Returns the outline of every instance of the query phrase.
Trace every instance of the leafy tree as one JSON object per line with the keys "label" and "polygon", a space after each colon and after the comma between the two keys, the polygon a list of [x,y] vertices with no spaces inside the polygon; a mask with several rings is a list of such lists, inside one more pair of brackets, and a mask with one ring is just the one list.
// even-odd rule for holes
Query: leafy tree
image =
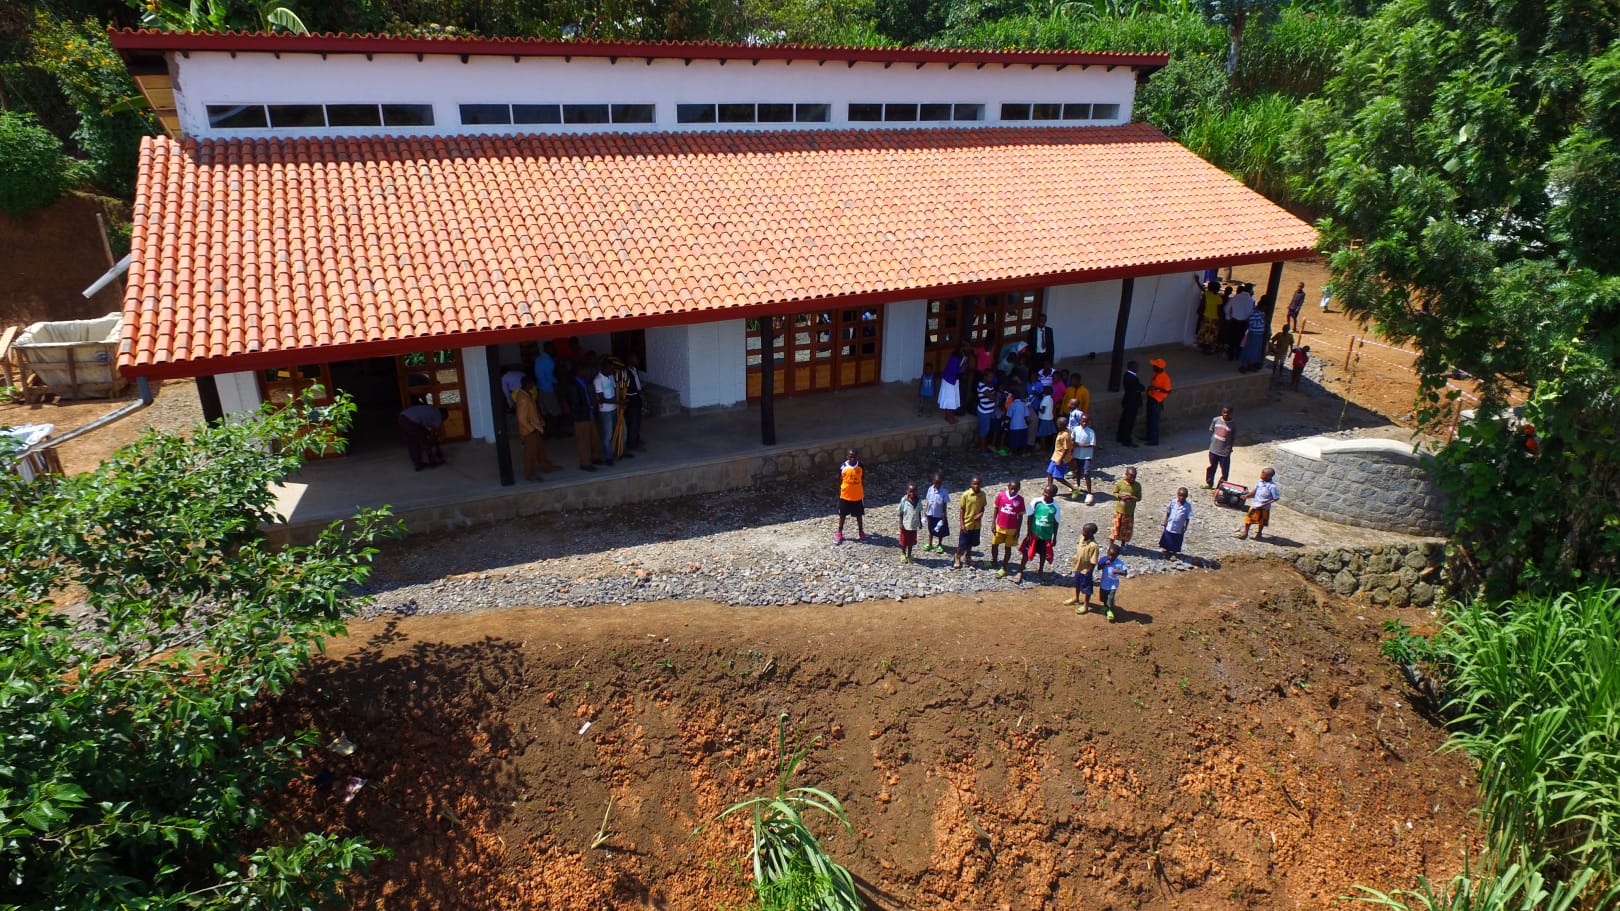
{"label": "leafy tree", "polygon": [[291,760],[314,743],[314,733],[264,737],[243,720],[258,700],[285,687],[326,636],[340,632],[358,605],[343,592],[366,578],[374,551],[368,545],[385,530],[379,514],[362,514],[344,534],[334,526],[310,546],[277,550],[266,547],[258,528],[273,516],[272,486],[300,466],[302,446],[336,443],[353,406],[338,404],[329,422],[308,430],[306,408],[296,407],[183,435],[150,433],[89,474],[25,484],[12,473],[0,472],[0,759],[0,907],[31,909],[90,908],[172,909],[314,908],[336,895],[347,873],[364,868],[377,854],[361,840],[330,834],[272,832],[262,798],[286,782]]}
{"label": "leafy tree", "polygon": [[49,204],[61,195],[70,180],[70,164],[63,152],[61,142],[39,124],[31,114],[0,111],[0,210],[11,216],[18,216]]}
{"label": "leafy tree", "polygon": [[[1593,0],[1543,6],[1500,0],[1457,0],[1448,4],[1396,0],[1381,9],[1343,56],[1323,98],[1302,108],[1290,146],[1305,199],[1325,213],[1322,247],[1332,255],[1334,299],[1396,340],[1417,343],[1423,417],[1449,415],[1459,397],[1446,383],[1456,369],[1480,382],[1479,419],[1461,424],[1459,438],[1439,454],[1440,481],[1448,496],[1457,549],[1497,598],[1537,580],[1565,585],[1586,575],[1620,575],[1620,409],[1620,247],[1613,230],[1620,179],[1620,8]],[[1505,414],[1517,402],[1537,439]]]}
{"label": "leafy tree", "polygon": [[92,18],[78,22],[60,20],[43,12],[36,15],[31,36],[33,52],[30,62],[53,77],[78,115],[79,122],[71,137],[91,162],[91,179],[108,193],[128,199],[132,196],[141,137],[158,134],[158,124],[147,108],[126,68],[111,47],[103,23]]}
{"label": "leafy tree", "polygon": [[1200,0],[1200,10],[1207,21],[1226,30],[1228,37],[1228,49],[1224,71],[1230,79],[1238,69],[1240,49],[1245,39],[1251,32],[1263,30],[1276,20],[1282,7],[1286,5],[1289,0]]}
{"label": "leafy tree", "polygon": [[304,35],[308,30],[299,16],[289,6],[274,0],[193,0],[183,3],[172,0],[126,0],[130,6],[142,14],[142,25],[148,28],[169,31],[221,31],[232,30],[283,31]]}

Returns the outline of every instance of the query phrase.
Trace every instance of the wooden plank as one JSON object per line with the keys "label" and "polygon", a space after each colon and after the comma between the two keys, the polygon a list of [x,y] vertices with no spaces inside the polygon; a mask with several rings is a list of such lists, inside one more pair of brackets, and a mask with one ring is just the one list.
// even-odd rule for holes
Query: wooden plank
{"label": "wooden plank", "polygon": [[[15,339],[20,331],[18,327],[8,327],[0,335],[0,374],[3,374],[5,386],[22,386],[22,379],[20,375],[14,377],[14,357],[11,349]],[[17,372],[20,373],[20,364]]]}

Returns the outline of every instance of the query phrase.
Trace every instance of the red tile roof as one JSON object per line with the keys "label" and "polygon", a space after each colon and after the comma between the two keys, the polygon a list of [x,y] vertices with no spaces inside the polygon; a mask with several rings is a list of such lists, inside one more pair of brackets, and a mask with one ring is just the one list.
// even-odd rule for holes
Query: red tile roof
{"label": "red tile roof", "polygon": [[1134,126],[255,140],[146,140],[142,146],[120,365],[130,375],[186,376],[618,329],[923,297],[1154,274],[1211,265],[1274,261],[1310,251],[1317,237],[1313,229],[1146,125]]}
{"label": "red tile roof", "polygon": [[999,50],[896,47],[846,47],[803,45],[756,45],[710,42],[611,42],[520,38],[434,37],[340,34],[301,34],[253,32],[174,32],[124,29],[108,33],[113,46],[120,51],[208,51],[306,53],[376,53],[526,56],[653,59],[853,61],[880,62],[1078,66],[1129,66],[1150,72],[1168,64],[1169,54],[1063,50]]}

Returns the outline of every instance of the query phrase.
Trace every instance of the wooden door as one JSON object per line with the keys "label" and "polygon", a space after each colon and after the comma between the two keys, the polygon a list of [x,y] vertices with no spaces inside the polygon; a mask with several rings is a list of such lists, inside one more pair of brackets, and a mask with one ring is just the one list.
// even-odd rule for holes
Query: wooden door
{"label": "wooden door", "polygon": [[[319,386],[319,392],[311,401],[314,406],[323,407],[333,404],[334,387],[329,364],[322,363],[283,368],[275,368],[258,371],[258,383],[262,399],[278,409],[285,407],[301,398],[306,390]],[[309,449],[305,453],[305,458],[320,459],[341,456],[344,452],[334,448]]]}
{"label": "wooden door", "polygon": [[[882,308],[871,307],[808,311],[777,318],[774,393],[785,396],[799,395],[878,383],[881,370]],[[760,320],[748,320],[746,341],[747,395],[750,400],[759,399],[763,370],[763,349]]]}
{"label": "wooden door", "polygon": [[[439,439],[446,442],[470,440],[470,423],[464,372],[459,348],[405,354],[396,358],[401,409],[419,401],[446,410],[447,414]],[[491,405],[497,408],[506,407],[498,402]]]}

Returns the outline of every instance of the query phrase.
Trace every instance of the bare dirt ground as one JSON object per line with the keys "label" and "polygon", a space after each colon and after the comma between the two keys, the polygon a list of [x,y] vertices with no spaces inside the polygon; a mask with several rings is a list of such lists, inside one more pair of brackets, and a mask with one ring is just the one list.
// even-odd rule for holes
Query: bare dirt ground
{"label": "bare dirt ground", "polygon": [[[1284,268],[1277,324],[1297,283],[1304,281],[1307,295],[1302,315],[1305,325],[1299,343],[1312,347],[1311,356],[1322,363],[1324,389],[1362,407],[1377,412],[1406,427],[1416,427],[1414,404],[1419,386],[1412,368],[1415,356],[1408,347],[1397,345],[1332,303],[1325,313],[1318,304],[1329,274],[1325,259],[1289,261]],[[1233,268],[1233,278],[1254,283],[1263,291],[1270,267],[1262,264]],[[1475,388],[1471,381],[1452,381],[1465,394],[1464,407],[1471,407]],[[1364,341],[1352,350],[1352,339]]]}
{"label": "bare dirt ground", "polygon": [[[286,813],[299,824],[363,834],[396,852],[350,894],[353,907],[400,909],[701,909],[745,907],[747,823],[734,820],[691,834],[727,805],[771,787],[777,714],[787,713],[795,739],[820,738],[797,782],[823,787],[846,802],[854,833],[820,827],[832,856],[850,866],[875,909],[1284,909],[1332,907],[1359,882],[1387,887],[1455,873],[1472,834],[1473,773],[1462,757],[1435,753],[1444,735],[1414,711],[1378,646],[1386,611],[1322,594],[1281,564],[1239,559],[1220,571],[1129,580],[1121,598],[1125,621],[1111,625],[1023,592],[816,607],[733,608],[698,602],[497,611],[362,621],[274,712],[278,723],[341,732],[358,748],[349,756],[315,753]],[[359,778],[365,786],[346,804],[344,785]]]}
{"label": "bare dirt ground", "polygon": [[[203,415],[193,380],[164,381],[158,388],[152,405],[121,420],[56,446],[65,473],[73,474],[89,470],[150,429],[184,432],[200,423]],[[133,388],[120,399],[92,399],[76,401],[23,404],[0,402],[0,426],[45,423],[54,424],[53,437],[87,424],[137,399]]]}

